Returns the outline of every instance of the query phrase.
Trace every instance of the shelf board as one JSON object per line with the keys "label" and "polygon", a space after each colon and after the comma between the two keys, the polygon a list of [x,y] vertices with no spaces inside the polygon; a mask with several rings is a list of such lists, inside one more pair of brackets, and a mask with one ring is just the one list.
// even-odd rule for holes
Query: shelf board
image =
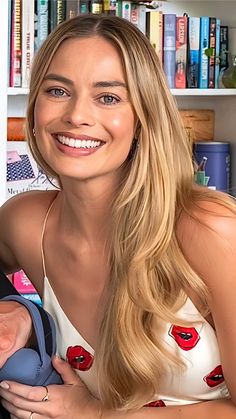
{"label": "shelf board", "polygon": [[27,95],[29,93],[29,89],[27,88],[18,88],[8,87],[7,92],[7,93],[9,96],[22,95]]}
{"label": "shelf board", "polygon": [[[201,89],[195,88],[197,89],[171,89],[172,94],[175,96],[236,96],[236,88],[234,89]],[[26,88],[13,88],[11,87],[6,90],[9,96],[23,95],[23,96],[28,94],[30,89]]]}
{"label": "shelf board", "polygon": [[236,88],[234,89],[201,89],[195,88],[197,89],[192,89],[188,88],[190,89],[171,89],[172,94],[175,96],[236,96]]}

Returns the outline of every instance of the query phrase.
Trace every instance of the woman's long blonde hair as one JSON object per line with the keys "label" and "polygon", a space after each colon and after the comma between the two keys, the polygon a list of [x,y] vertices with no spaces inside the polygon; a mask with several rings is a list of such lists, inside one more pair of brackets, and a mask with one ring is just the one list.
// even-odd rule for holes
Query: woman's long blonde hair
{"label": "woman's long blonde hair", "polygon": [[[205,305],[207,300],[207,291],[202,281],[191,268],[183,256],[175,235],[175,226],[177,218],[182,210],[189,211],[189,203],[202,199],[207,195],[209,200],[216,200],[230,207],[230,201],[220,195],[214,196],[210,191],[203,192],[194,187],[192,157],[191,147],[186,135],[174,100],[167,86],[160,62],[154,50],[147,39],[134,25],[122,18],[89,14],[76,17],[59,25],[43,44],[34,61],[31,78],[26,130],[30,148],[37,162],[50,175],[58,177],[43,159],[39,151],[33,134],[34,120],[34,108],[39,89],[53,57],[60,46],[66,39],[101,36],[112,44],[119,52],[124,66],[130,97],[139,122],[137,129],[138,149],[133,159],[128,163],[125,178],[113,205],[114,225],[113,239],[110,245],[111,261],[110,297],[102,323],[97,347],[96,360],[100,397],[107,407],[128,409],[139,408],[151,400],[158,389],[160,379],[165,371],[167,362],[181,365],[181,361],[163,347],[158,331],[158,321],[178,322],[175,313],[184,301],[185,296],[184,291],[190,287]],[[154,320],[157,327],[153,328]]]}

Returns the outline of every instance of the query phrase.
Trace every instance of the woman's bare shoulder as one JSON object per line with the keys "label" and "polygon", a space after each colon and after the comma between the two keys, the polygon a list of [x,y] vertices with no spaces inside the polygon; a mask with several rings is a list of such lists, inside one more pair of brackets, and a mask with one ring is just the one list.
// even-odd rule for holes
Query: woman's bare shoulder
{"label": "woman's bare shoulder", "polygon": [[55,198],[58,191],[35,191],[19,194],[6,201],[0,208],[0,223],[1,227],[0,232],[0,263],[2,267],[11,270],[17,268],[22,250],[23,249],[29,253],[31,248],[37,245],[40,239],[43,224],[47,210],[51,203]]}
{"label": "woman's bare shoulder", "polygon": [[29,216],[29,221],[33,219],[37,222],[37,217],[46,212],[45,211],[56,196],[58,192],[53,190],[47,191],[42,191],[38,190],[38,191],[27,192],[21,193],[11,198],[2,205],[0,209],[0,219],[3,217],[9,220],[14,219],[12,220],[27,219]]}

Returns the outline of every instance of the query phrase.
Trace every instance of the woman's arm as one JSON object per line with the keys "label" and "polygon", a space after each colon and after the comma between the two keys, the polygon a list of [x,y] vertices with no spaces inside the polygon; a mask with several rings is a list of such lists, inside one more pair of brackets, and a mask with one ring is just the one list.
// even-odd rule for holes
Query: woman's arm
{"label": "woman's arm", "polygon": [[200,221],[200,223],[189,217],[185,216],[181,221],[179,226],[178,235],[179,242],[183,250],[185,256],[189,263],[206,284],[210,292],[210,299],[209,304],[215,327],[220,352],[223,374],[231,396],[232,402],[236,405],[236,317],[235,313],[236,301],[236,216],[227,209],[218,204],[205,202],[200,204],[204,210],[196,210],[195,214]]}
{"label": "woman's arm", "polygon": [[158,408],[144,408],[137,412],[133,413],[122,413],[109,411],[105,411],[100,419],[169,419],[208,419],[212,418],[217,419],[236,419],[236,408],[230,400],[225,399],[214,401],[204,402],[187,405],[166,407]]}

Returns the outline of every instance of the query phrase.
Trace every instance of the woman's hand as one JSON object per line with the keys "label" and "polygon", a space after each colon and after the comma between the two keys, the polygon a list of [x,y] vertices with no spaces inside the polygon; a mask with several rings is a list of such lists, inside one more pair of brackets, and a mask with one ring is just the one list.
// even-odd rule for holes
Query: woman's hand
{"label": "woman's hand", "polygon": [[25,346],[29,339],[31,334],[32,326],[32,322],[30,314],[26,307],[19,303],[14,301],[0,301],[0,368],[3,366],[8,358],[19,349]]}
{"label": "woman's hand", "polygon": [[[55,368],[63,378],[64,385],[51,385],[46,388],[42,386],[36,387],[28,386],[14,382],[2,382],[0,385],[0,395],[2,399],[2,404],[11,414],[11,419],[49,419],[53,418],[62,419],[99,419],[101,416],[101,403],[90,394],[86,387],[69,365],[69,364],[57,357],[53,358],[53,364]],[[48,401],[43,400],[48,390]]]}

